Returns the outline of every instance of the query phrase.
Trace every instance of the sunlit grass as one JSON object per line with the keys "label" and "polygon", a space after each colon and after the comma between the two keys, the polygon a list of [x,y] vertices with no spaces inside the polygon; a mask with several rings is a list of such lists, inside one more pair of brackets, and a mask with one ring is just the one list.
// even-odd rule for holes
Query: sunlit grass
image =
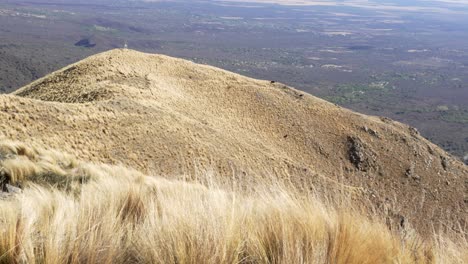
{"label": "sunlit grass", "polygon": [[[441,236],[436,236],[431,240],[422,240],[414,233],[400,234],[391,232],[377,217],[365,217],[352,208],[337,207],[316,197],[313,193],[305,194],[282,188],[262,185],[241,193],[234,190],[222,190],[216,187],[150,177],[127,168],[80,162],[69,156],[37,148],[29,148],[18,143],[4,142],[0,147],[2,155],[10,157],[0,161],[3,169],[14,182],[25,186],[22,193],[0,201],[0,263],[467,263],[467,242],[461,239],[455,243]],[[63,177],[87,176],[90,180],[74,182],[72,193],[58,185],[55,177],[40,176],[51,172],[56,174],[61,183]],[[17,161],[8,163],[9,158]]]}

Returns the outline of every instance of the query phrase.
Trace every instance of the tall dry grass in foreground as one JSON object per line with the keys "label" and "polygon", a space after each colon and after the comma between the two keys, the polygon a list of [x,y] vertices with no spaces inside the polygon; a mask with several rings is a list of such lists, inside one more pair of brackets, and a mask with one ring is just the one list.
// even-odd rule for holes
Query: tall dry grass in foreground
{"label": "tall dry grass in foreground", "polygon": [[0,263],[468,263],[467,241],[454,243],[440,237],[431,241],[420,241],[416,235],[402,236],[392,233],[376,219],[372,220],[354,213],[352,209],[335,209],[312,195],[304,195],[278,188],[260,187],[250,193],[239,194],[233,191],[224,191],[199,185],[153,178],[125,168],[81,163],[66,155],[34,148],[28,148],[20,144],[8,142],[0,146],[0,164],[4,176],[10,179],[11,183],[22,183],[25,191],[0,201]]}

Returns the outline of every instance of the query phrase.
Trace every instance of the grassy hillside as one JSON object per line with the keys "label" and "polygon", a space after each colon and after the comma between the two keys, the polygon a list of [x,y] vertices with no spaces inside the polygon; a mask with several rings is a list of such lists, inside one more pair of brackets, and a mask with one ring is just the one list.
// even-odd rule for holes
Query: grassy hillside
{"label": "grassy hillside", "polygon": [[12,94],[0,96],[0,263],[467,263],[466,225],[467,221],[466,195],[467,167],[421,136],[416,129],[389,119],[358,114],[279,83],[253,79],[212,67],[165,56],[119,49],[92,56],[31,83]]}
{"label": "grassy hillside", "polygon": [[22,143],[0,140],[0,161],[4,188],[6,183],[17,186],[22,186],[23,190],[16,193],[3,193],[0,202],[0,263],[348,263],[466,263],[468,259],[467,242],[461,239],[454,243],[442,236],[434,235],[433,239],[421,240],[411,228],[398,232],[389,231],[380,218],[374,215],[365,216],[344,200],[340,202],[320,199],[313,191],[305,195],[277,185],[257,185],[248,191],[233,187],[229,190],[216,189],[217,176],[213,176],[209,186],[146,176],[136,171],[122,167],[87,163],[56,151],[26,145]]}
{"label": "grassy hillside", "polygon": [[9,95],[0,95],[0,135],[27,143],[38,143],[76,156],[83,160],[128,166],[152,175],[160,175],[170,179],[205,179],[204,171],[211,171],[229,184],[237,184],[247,187],[259,182],[281,182],[304,192],[314,188],[324,194],[338,190],[348,192],[363,204],[374,207],[399,229],[401,219],[414,226],[421,234],[431,235],[432,228],[463,231],[459,224],[468,221],[464,194],[468,168],[420,135],[416,129],[386,118],[366,116],[340,107],[277,82],[253,79],[216,68],[165,56],[118,49],[90,57],[38,80]]}

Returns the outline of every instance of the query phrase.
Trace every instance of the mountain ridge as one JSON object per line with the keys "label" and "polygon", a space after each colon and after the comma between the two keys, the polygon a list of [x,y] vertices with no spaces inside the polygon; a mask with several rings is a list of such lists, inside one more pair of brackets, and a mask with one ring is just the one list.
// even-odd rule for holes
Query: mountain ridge
{"label": "mountain ridge", "polygon": [[[96,55],[44,77],[8,95],[0,95],[1,133],[7,138],[29,142],[34,141],[97,162],[121,163],[153,175],[191,179],[199,177],[197,170],[210,171],[227,179],[239,179],[247,186],[258,178],[285,181],[296,188],[309,189],[343,188],[347,190],[357,190],[357,196],[364,200],[368,199],[380,210],[390,212],[396,222],[406,218],[422,233],[430,232],[431,224],[444,222],[455,230],[466,223],[466,183],[468,172],[466,166],[420,136],[415,128],[381,117],[371,117],[353,112],[276,82],[253,79],[219,69],[161,55],[152,55],[129,50],[118,49]],[[444,210],[450,210],[453,214],[446,214]]]}

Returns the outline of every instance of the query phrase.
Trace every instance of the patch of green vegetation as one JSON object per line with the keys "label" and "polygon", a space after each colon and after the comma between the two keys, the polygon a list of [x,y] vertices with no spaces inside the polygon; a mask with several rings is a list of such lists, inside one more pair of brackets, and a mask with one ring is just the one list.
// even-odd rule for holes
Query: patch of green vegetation
{"label": "patch of green vegetation", "polygon": [[416,80],[417,76],[415,74],[403,73],[394,73],[390,76],[391,80]]}
{"label": "patch of green vegetation", "polygon": [[420,114],[425,113],[429,113],[438,112],[433,107],[427,106],[414,106],[410,108],[402,108],[397,112],[394,113],[402,115],[400,114],[416,113]]}
{"label": "patch of green vegetation", "polygon": [[443,121],[453,123],[468,124],[468,109],[463,109],[458,106],[454,105],[438,105],[434,106],[424,106],[408,108],[405,108],[395,112],[395,114],[402,115],[410,113],[425,114],[430,114],[436,118]]}
{"label": "patch of green vegetation", "polygon": [[106,32],[110,32],[114,33],[118,32],[118,30],[113,28],[107,27],[96,25],[95,25],[91,28],[96,31]]}
{"label": "patch of green vegetation", "polygon": [[333,91],[334,95],[326,97],[326,99],[333,102],[337,104],[350,104],[364,102],[370,102],[374,101],[377,97],[384,97],[388,95],[391,90],[389,87],[387,82],[373,82],[368,84],[344,84],[336,86]]}
{"label": "patch of green vegetation", "polygon": [[454,110],[450,110],[441,112],[441,119],[447,122],[464,124],[468,124],[468,111],[466,110],[458,110],[452,109]]}

